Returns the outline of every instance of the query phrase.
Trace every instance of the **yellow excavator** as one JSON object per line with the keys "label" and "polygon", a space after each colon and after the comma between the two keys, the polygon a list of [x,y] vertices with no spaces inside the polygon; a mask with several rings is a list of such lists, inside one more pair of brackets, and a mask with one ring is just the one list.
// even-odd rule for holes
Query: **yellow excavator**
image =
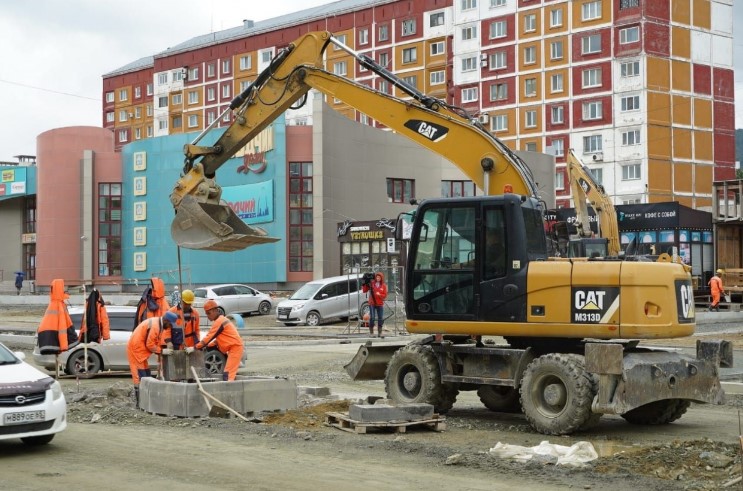
{"label": "yellow excavator", "polygon": [[[528,166],[466,111],[420,92],[366,56],[355,52],[327,32],[311,32],[287,46],[231,105],[234,121],[211,147],[196,145],[206,131],[185,148],[186,166],[170,197],[177,213],[171,231],[179,246],[211,250],[236,250],[272,239],[259,230],[248,228],[220,200],[221,190],[214,179],[218,167],[312,89],[346,103],[389,128],[444,157],[463,171],[487,195],[465,198],[424,200],[414,212],[403,286],[408,333],[426,335],[404,345],[365,344],[345,368],[353,379],[384,379],[387,396],[395,401],[431,403],[440,414],[450,410],[460,391],[476,390],[483,404],[493,411],[520,411],[537,431],[547,434],[566,434],[593,426],[603,414],[617,414],[636,424],[665,424],[680,418],[692,402],[721,403],[725,397],[719,381],[719,366],[732,366],[732,348],[727,341],[698,341],[695,356],[641,347],[640,340],[690,336],[696,327],[691,277],[681,264],[670,262],[645,262],[628,258],[553,258],[547,247],[543,205]],[[324,69],[323,54],[330,43],[353,56],[355,61],[404,93],[406,98],[391,96]]]}

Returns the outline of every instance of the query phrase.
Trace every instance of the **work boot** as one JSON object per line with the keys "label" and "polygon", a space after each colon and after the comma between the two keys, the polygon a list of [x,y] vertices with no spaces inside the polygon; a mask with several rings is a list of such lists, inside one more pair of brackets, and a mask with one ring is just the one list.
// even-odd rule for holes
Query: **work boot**
{"label": "work boot", "polygon": [[135,399],[136,403],[135,403],[137,408],[139,408],[139,403],[140,399],[139,394],[139,388],[140,387],[136,386],[134,388]]}

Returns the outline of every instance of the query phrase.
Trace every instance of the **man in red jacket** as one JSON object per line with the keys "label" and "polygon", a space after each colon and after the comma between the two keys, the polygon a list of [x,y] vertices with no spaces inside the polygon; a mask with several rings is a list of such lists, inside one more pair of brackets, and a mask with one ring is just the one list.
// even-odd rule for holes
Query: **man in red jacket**
{"label": "man in red jacket", "polygon": [[388,292],[387,286],[384,282],[384,274],[378,271],[370,282],[365,282],[362,286],[362,292],[369,293],[368,298],[370,309],[370,315],[369,324],[370,334],[373,335],[375,318],[377,319],[378,333],[378,337],[382,337],[384,315],[383,314],[384,302],[387,296]]}

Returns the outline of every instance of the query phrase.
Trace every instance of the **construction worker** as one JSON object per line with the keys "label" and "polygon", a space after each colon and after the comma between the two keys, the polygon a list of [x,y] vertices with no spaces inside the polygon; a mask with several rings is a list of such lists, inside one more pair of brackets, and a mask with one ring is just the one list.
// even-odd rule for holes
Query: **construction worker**
{"label": "construction worker", "polygon": [[98,290],[94,288],[86,300],[84,316],[78,338],[80,342],[95,342],[100,344],[104,340],[110,340],[110,324],[106,309],[105,304]]}
{"label": "construction worker", "polygon": [[167,356],[173,353],[172,345],[167,344],[165,340],[171,337],[171,328],[178,318],[177,313],[167,312],[161,317],[152,317],[144,320],[135,328],[128,342],[127,349],[127,354],[135,390],[137,405],[139,405],[139,385],[141,377],[148,377],[152,376],[149,364],[149,358],[153,353]]}
{"label": "construction worker", "polygon": [[[212,323],[210,330],[204,338],[195,345],[195,349],[203,349],[209,346],[216,346],[219,351],[226,354],[227,358],[222,379],[226,381],[231,381],[235,380],[240,361],[242,357],[244,349],[243,342],[236,328],[229,319],[219,313],[217,302],[211,299],[206,301],[203,307],[208,318]],[[190,354],[194,351],[194,347],[188,347],[185,351]]]}
{"label": "construction worker", "polygon": [[[180,299],[180,303],[170,308],[170,311],[176,313],[179,317],[173,329],[172,338],[175,349],[182,349],[186,347],[194,347],[200,339],[200,317],[197,311],[192,308],[192,304],[194,300],[195,296],[192,290],[187,289],[182,292]],[[182,330],[182,335],[175,334],[178,329]]]}
{"label": "construction worker", "polygon": [[710,280],[708,284],[710,288],[712,298],[712,302],[709,309],[711,311],[719,311],[719,304],[721,296],[724,292],[723,283],[721,277],[722,272],[723,274],[723,269],[717,269],[715,275]]}
{"label": "construction worker", "polygon": [[37,332],[39,350],[41,354],[45,355],[52,354],[56,355],[78,344],[77,335],[75,331],[73,323],[69,315],[65,301],[69,299],[69,295],[65,292],[64,279],[55,279],[51,281],[50,290],[50,302],[40,323]]}
{"label": "construction worker", "polygon": [[144,320],[150,318],[163,316],[169,310],[169,305],[165,295],[166,294],[164,282],[160,278],[152,277],[150,282],[150,286],[144,291],[141,298],[138,303],[135,319],[135,327]]}

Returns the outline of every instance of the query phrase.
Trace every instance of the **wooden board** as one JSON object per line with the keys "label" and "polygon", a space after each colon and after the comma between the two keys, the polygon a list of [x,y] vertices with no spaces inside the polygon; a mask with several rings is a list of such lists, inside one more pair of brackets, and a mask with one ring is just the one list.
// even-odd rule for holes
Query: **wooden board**
{"label": "wooden board", "polygon": [[390,429],[397,433],[405,433],[408,427],[415,426],[422,426],[427,427],[436,431],[444,431],[446,428],[445,418],[437,414],[433,414],[433,418],[424,420],[399,422],[361,422],[350,419],[347,414],[330,412],[326,414],[326,424],[335,427],[344,431],[360,434],[366,434],[368,429],[379,429],[383,430]]}

